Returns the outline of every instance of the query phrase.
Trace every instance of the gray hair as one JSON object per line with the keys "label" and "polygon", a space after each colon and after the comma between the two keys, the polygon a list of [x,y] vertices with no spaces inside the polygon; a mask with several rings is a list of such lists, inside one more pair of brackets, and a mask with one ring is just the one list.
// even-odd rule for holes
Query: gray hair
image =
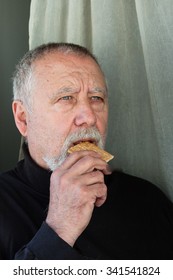
{"label": "gray hair", "polygon": [[13,79],[13,100],[18,100],[24,103],[25,104],[28,111],[31,109],[31,95],[33,80],[33,62],[34,62],[42,58],[46,55],[50,53],[53,53],[58,52],[66,54],[73,53],[78,56],[85,57],[87,56],[92,58],[98,65],[101,68],[96,58],[89,50],[82,46],[70,43],[47,43],[49,44],[44,44],[40,46],[39,46],[32,50],[27,52],[17,65],[12,79]]}

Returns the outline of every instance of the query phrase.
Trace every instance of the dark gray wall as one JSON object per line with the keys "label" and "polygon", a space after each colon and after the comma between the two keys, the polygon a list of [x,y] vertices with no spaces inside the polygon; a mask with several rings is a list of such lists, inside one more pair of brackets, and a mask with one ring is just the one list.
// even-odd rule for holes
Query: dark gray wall
{"label": "dark gray wall", "polygon": [[15,126],[11,109],[12,92],[12,88],[11,77],[14,70],[15,65],[19,59],[28,49],[28,42],[29,38],[28,33],[28,27],[30,7],[30,0],[0,0],[0,172],[9,169],[15,165],[18,159],[18,155],[20,143],[20,136]]}

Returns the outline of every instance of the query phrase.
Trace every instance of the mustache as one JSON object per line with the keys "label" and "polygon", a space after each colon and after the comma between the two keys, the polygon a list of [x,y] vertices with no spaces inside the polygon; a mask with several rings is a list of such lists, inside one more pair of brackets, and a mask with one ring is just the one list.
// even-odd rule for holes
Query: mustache
{"label": "mustache", "polygon": [[106,136],[101,135],[97,128],[93,127],[94,128],[81,128],[67,136],[67,137],[64,142],[64,145],[62,146],[66,146],[67,150],[71,146],[76,142],[84,141],[89,139],[96,143],[100,148],[103,148],[105,137]]}
{"label": "mustache", "polygon": [[45,157],[43,158],[47,164],[48,167],[53,171],[58,167],[64,162],[68,155],[68,149],[76,142],[78,142],[90,139],[95,142],[95,143],[99,148],[103,149],[105,144],[106,135],[101,135],[97,128],[95,127],[91,127],[93,128],[81,128],[74,132],[68,135],[64,141],[60,151],[60,153],[58,156],[52,157]]}

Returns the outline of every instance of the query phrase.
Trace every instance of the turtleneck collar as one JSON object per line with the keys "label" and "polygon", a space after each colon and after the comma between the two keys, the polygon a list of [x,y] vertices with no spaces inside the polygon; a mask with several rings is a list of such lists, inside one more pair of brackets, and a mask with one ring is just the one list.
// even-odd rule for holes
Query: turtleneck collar
{"label": "turtleneck collar", "polygon": [[35,191],[41,193],[45,195],[49,195],[50,177],[52,172],[43,168],[36,164],[36,163],[31,157],[29,153],[28,147],[26,143],[24,143],[22,149],[23,147],[24,156],[24,160],[20,161],[17,166],[17,171],[22,180],[25,181],[26,185],[31,188]]}

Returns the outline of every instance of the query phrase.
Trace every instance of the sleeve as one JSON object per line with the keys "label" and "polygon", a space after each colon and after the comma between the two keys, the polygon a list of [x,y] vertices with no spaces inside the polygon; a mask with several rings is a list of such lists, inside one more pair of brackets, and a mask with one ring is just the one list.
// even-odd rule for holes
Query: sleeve
{"label": "sleeve", "polygon": [[19,250],[15,255],[15,260],[75,260],[86,259],[85,257],[78,253],[78,251],[73,248],[58,236],[46,223],[44,221],[42,225],[36,234],[30,242]]}

